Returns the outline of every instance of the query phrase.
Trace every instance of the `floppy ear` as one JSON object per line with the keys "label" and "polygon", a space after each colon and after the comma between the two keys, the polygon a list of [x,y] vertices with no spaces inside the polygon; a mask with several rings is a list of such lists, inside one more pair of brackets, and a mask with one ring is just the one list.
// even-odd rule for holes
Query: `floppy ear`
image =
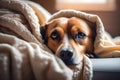
{"label": "floppy ear", "polygon": [[92,31],[93,39],[93,43],[95,41],[96,35],[96,23],[93,23],[89,21],[87,21],[87,23],[90,27],[90,28]]}
{"label": "floppy ear", "polygon": [[87,52],[86,53],[87,56],[91,58],[97,58],[97,57],[94,53],[94,44],[97,33],[96,35],[96,23],[93,23],[89,21],[86,21],[88,25],[89,25],[91,30],[92,30],[92,36],[93,34],[92,38],[93,44],[93,48]]}
{"label": "floppy ear", "polygon": [[95,42],[96,34],[97,36],[96,29],[96,23],[90,23],[90,27],[92,31],[93,38],[93,42]]}
{"label": "floppy ear", "polygon": [[42,40],[43,39],[45,44],[47,44],[47,38],[46,33],[47,29],[47,25],[42,26],[40,28],[40,32],[42,36]]}

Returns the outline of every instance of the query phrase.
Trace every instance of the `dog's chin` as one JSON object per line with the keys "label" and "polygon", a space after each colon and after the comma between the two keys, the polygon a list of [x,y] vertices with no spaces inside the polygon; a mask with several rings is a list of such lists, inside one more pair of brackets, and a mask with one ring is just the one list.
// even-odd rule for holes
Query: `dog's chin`
{"label": "dog's chin", "polygon": [[69,60],[60,59],[68,66],[75,66],[81,63],[81,61],[79,59],[73,58]]}
{"label": "dog's chin", "polygon": [[81,70],[83,62],[82,64],[82,60],[81,62],[78,63],[80,64],[71,65],[67,65],[68,67],[74,71],[78,71]]}

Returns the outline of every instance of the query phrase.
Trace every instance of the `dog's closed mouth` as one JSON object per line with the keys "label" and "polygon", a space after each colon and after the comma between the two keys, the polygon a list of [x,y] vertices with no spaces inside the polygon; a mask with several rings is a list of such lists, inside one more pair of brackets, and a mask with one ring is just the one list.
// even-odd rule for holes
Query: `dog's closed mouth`
{"label": "dog's closed mouth", "polygon": [[67,65],[75,65],[80,64],[74,61],[76,60],[72,59],[69,59],[61,58],[63,62]]}

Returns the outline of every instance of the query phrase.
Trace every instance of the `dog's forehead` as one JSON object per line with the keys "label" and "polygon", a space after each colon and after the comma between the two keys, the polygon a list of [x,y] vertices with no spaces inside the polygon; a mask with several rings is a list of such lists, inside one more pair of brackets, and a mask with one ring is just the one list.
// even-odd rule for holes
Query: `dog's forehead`
{"label": "dog's forehead", "polygon": [[87,32],[92,32],[89,30],[91,30],[89,25],[86,23],[88,22],[80,18],[74,17],[73,17],[69,19],[68,23],[71,27],[72,26],[71,30],[75,30],[76,29],[86,33],[86,34],[90,34]]}
{"label": "dog's forehead", "polygon": [[54,22],[52,23],[56,22],[56,24],[64,24],[68,22],[68,18],[64,17],[59,17],[61,18],[57,18],[51,21],[52,22]]}
{"label": "dog's forehead", "polygon": [[[62,17],[54,19],[50,22],[49,27],[50,25],[49,29],[51,30],[59,28],[60,30],[60,28],[64,30],[66,32],[67,31],[71,31],[73,29],[74,31],[74,29],[78,29],[86,33],[88,33],[90,29],[88,25],[85,20],[75,17],[68,18],[64,17]],[[74,27],[75,28],[73,28],[73,27]]]}
{"label": "dog's forehead", "polygon": [[62,27],[68,23],[68,18],[62,17],[61,18],[57,18],[52,20],[48,23],[48,25],[54,28],[57,27]]}
{"label": "dog's forehead", "polygon": [[85,20],[79,18],[73,17],[69,19],[68,23],[69,25],[79,27],[84,28],[88,28],[88,25]]}
{"label": "dog's forehead", "polygon": [[67,29],[68,19],[69,18],[62,17],[61,18],[57,18],[52,20],[48,23],[48,31],[59,30],[59,29],[65,31]]}

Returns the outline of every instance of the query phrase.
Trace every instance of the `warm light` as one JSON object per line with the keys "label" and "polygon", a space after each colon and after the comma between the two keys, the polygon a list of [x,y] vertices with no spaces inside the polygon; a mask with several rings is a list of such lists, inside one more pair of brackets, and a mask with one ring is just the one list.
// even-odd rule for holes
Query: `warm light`
{"label": "warm light", "polygon": [[57,10],[64,9],[72,9],[83,10],[87,10],[94,11],[92,10],[97,11],[112,11],[116,9],[116,0],[56,0],[56,8]]}
{"label": "warm light", "polygon": [[102,3],[102,4],[107,2],[107,0],[58,0],[61,2],[74,3]]}

